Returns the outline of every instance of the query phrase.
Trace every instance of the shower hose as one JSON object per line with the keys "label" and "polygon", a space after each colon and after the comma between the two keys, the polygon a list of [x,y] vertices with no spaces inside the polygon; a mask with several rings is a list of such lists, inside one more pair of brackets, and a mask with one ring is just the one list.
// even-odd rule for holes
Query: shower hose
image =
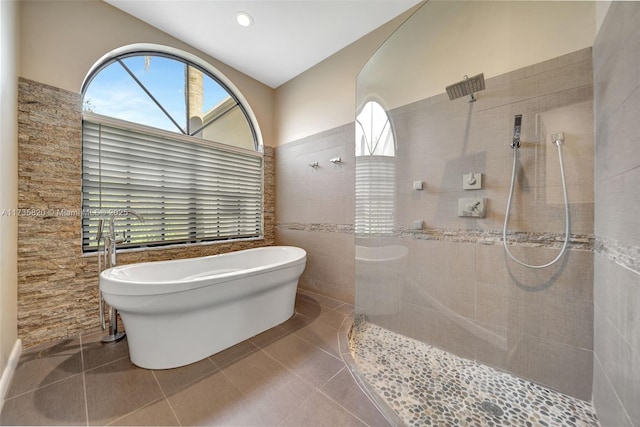
{"label": "shower hose", "polygon": [[506,252],[512,260],[523,266],[530,268],[539,269],[549,267],[558,261],[563,255],[567,248],[569,240],[569,211],[566,180],[564,171],[561,144],[560,140],[553,141],[557,145],[559,159],[561,176],[564,199],[565,215],[565,237],[563,245],[558,255],[551,261],[542,265],[531,265],[518,260],[510,251],[507,244],[507,229],[510,213],[515,181],[516,168],[519,148],[514,146],[513,150],[514,153],[510,188],[505,217],[503,231],[503,244]]}

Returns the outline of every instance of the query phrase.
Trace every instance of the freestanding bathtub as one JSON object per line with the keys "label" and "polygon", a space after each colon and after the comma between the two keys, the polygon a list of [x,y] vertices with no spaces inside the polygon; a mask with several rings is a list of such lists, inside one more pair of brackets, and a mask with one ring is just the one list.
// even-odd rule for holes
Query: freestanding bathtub
{"label": "freestanding bathtub", "polygon": [[150,262],[113,267],[100,273],[99,285],[106,302],[119,311],[127,333],[131,361],[138,366],[149,369],[168,369],[190,364],[220,351],[284,322],[293,315],[298,280],[305,268],[306,252],[300,248],[284,246],[274,246],[246,250],[224,254],[190,259]]}

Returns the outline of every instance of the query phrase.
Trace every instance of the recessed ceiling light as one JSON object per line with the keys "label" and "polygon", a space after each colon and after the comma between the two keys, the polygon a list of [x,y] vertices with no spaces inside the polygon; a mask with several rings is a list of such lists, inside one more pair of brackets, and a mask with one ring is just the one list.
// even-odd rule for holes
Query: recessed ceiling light
{"label": "recessed ceiling light", "polygon": [[253,24],[253,18],[248,13],[239,11],[241,12],[236,12],[236,20],[239,25],[245,27],[247,27]]}

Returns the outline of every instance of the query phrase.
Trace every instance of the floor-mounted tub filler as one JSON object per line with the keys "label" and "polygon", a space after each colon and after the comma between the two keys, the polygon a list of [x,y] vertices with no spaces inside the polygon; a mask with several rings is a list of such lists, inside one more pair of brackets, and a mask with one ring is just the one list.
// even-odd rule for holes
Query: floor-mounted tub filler
{"label": "floor-mounted tub filler", "polygon": [[273,246],[198,258],[125,265],[108,269],[100,274],[100,289],[106,302],[118,310],[127,332],[131,361],[138,366],[149,369],[165,369],[178,367],[198,361],[284,322],[293,315],[298,280],[305,268],[306,253],[301,247]]}

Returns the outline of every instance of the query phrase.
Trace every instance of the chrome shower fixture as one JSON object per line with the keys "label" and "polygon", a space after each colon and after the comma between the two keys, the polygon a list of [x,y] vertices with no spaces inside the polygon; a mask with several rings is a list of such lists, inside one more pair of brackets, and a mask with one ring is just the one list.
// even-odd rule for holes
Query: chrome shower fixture
{"label": "chrome shower fixture", "polygon": [[463,96],[469,96],[469,102],[473,102],[477,100],[473,94],[485,89],[485,85],[484,74],[482,73],[470,78],[466,75],[465,75],[463,80],[454,84],[447,86],[446,91],[450,99],[453,100]]}
{"label": "chrome shower fixture", "polygon": [[564,132],[560,132],[551,135],[552,143],[556,144],[558,146],[564,143]]}
{"label": "chrome shower fixture", "polygon": [[511,148],[519,148],[521,143],[521,139],[522,119],[522,114],[516,114],[514,120],[514,131],[512,140],[511,144]]}
{"label": "chrome shower fixture", "polygon": [[512,140],[510,145],[513,150],[513,158],[511,178],[503,229],[503,244],[506,254],[514,261],[522,266],[534,269],[539,269],[548,267],[556,263],[565,254],[570,238],[570,216],[566,180],[563,161],[562,150],[562,145],[564,141],[564,132],[555,133],[551,135],[551,140],[557,147],[559,160],[560,172],[562,186],[564,199],[565,221],[565,235],[564,242],[557,256],[549,262],[539,265],[534,265],[528,264],[516,258],[510,251],[507,242],[507,231],[516,178],[516,169],[518,162],[519,149],[521,142],[522,118],[522,114],[516,114],[514,121],[514,131]]}

